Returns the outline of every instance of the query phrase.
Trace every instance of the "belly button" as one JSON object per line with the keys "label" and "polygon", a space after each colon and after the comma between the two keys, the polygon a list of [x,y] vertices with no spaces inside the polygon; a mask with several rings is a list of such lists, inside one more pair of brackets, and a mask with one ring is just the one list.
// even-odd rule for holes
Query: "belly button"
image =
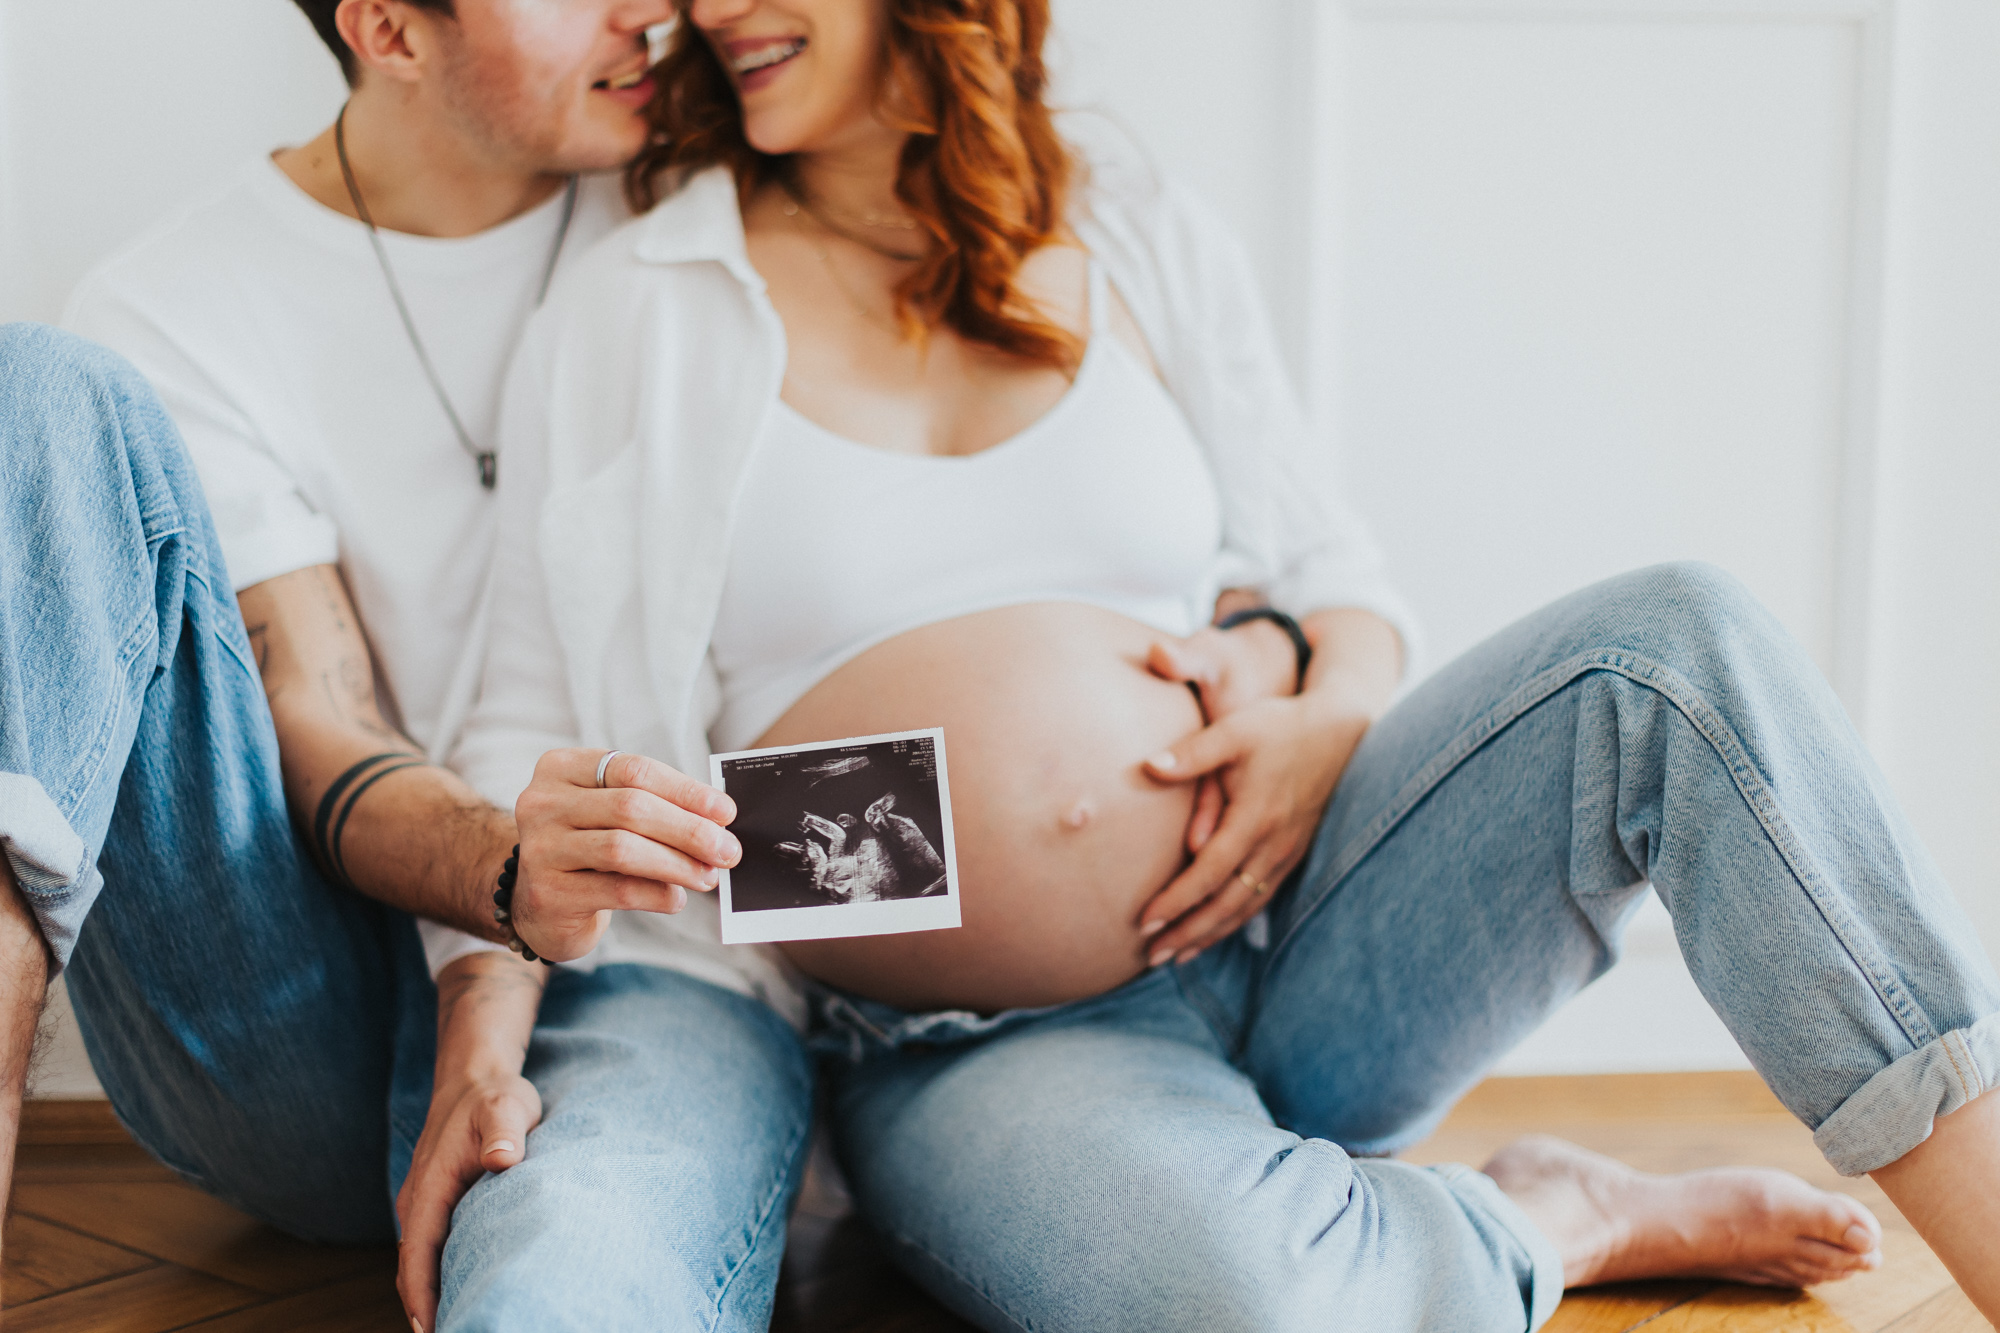
{"label": "belly button", "polygon": [[1065,827],[1072,830],[1081,830],[1091,821],[1094,812],[1088,800],[1078,800],[1063,817],[1062,821]]}

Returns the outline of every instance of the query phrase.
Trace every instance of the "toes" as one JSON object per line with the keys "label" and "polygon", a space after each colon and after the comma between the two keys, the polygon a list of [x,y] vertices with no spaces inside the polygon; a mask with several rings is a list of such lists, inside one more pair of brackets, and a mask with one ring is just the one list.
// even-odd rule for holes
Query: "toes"
{"label": "toes", "polygon": [[1806,1233],[1816,1239],[1856,1255],[1865,1255],[1879,1249],[1881,1241],[1880,1223],[1864,1205],[1847,1196],[1829,1193],[1821,1196],[1825,1205],[1817,1224],[1810,1227]]}

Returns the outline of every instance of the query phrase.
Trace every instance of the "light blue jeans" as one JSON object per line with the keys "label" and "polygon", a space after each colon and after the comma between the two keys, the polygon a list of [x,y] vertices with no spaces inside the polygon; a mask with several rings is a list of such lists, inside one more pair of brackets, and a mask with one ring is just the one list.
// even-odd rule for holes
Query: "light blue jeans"
{"label": "light blue jeans", "polygon": [[[392,1200],[429,1107],[436,999],[409,919],[324,882],[290,826],[267,702],[197,481],[172,424],[139,374],[113,354],[48,328],[0,326],[0,841],[66,977],[93,1065],[120,1117],[145,1147],[192,1182],[296,1236],[346,1244],[393,1240]],[[527,1064],[547,1109],[524,1164],[476,1185],[460,1206],[445,1257],[442,1325],[448,1329],[762,1329],[767,1323],[811,1110],[810,1066],[797,1035],[763,1004],[663,970],[623,967],[553,977]]]}
{"label": "light blue jeans", "polygon": [[525,1067],[544,1102],[544,1119],[529,1137],[527,1159],[506,1172],[483,1178],[458,1206],[444,1256],[439,1329],[449,1333],[510,1329],[544,1330],[758,1330],[768,1326],[785,1239],[787,1214],[803,1175],[812,1111],[812,1067],[796,1032],[764,1003],[663,968],[617,964],[587,975],[559,968],[550,980]]}
{"label": "light blue jeans", "polygon": [[1933,1121],[2000,1081],[2000,981],[1836,702],[1806,655],[1733,579],[1703,565],[1642,570],[1584,590],[1518,623],[1441,671],[1380,721],[1353,758],[1306,863],[1274,900],[1267,919],[1187,964],[1152,971],[1108,996],[1037,1012],[911,1014],[833,994],[819,1004],[836,1142],[859,1203],[919,1282],[989,1330],[1523,1330],[1540,1326],[1561,1297],[1562,1267],[1548,1243],[1487,1178],[1462,1168],[1422,1169],[1379,1157],[1424,1137],[1492,1062],[1616,960],[1622,926],[1650,882],[1668,908],[1693,977],[1762,1075],[1843,1174],[1891,1163],[1927,1136]]}

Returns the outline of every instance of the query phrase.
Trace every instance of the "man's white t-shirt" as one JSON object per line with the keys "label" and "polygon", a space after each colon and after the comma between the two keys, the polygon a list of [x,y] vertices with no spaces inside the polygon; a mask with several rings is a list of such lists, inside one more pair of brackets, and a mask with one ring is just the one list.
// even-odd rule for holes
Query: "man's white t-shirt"
{"label": "man's white t-shirt", "polygon": [[[421,369],[363,225],[312,200],[268,158],[258,158],[231,180],[93,270],[71,298],[65,326],[126,356],[150,380],[180,430],[202,481],[233,585],[238,590],[304,567],[339,564],[375,653],[379,684],[405,732],[438,760],[450,753],[478,685],[476,618],[493,540],[493,501]],[[492,448],[506,367],[536,299],[562,221],[560,193],[524,215],[470,238],[436,239],[386,232],[380,235],[425,347],[473,443]],[[674,968],[768,1001],[797,1023],[803,1008],[788,973],[770,950],[695,939],[656,918],[625,923],[587,965],[624,960]],[[583,179],[556,273],[629,217],[614,176]],[[482,942],[423,922],[433,970]]]}
{"label": "man's white t-shirt", "polygon": [[[492,501],[423,373],[362,224],[317,203],[267,158],[258,158],[229,181],[100,265],[78,286],[64,325],[123,354],[150,380],[179,428],[202,481],[234,588],[241,589],[314,564],[339,563],[373,647],[385,698],[406,733],[435,756],[448,751],[474,688],[465,659],[492,539]],[[473,441],[484,449],[495,438],[502,378],[520,331],[534,306],[564,210],[560,193],[518,218],[467,239],[437,239],[385,232],[380,235],[432,362]],[[583,179],[562,256],[576,258],[628,216],[613,178]]]}

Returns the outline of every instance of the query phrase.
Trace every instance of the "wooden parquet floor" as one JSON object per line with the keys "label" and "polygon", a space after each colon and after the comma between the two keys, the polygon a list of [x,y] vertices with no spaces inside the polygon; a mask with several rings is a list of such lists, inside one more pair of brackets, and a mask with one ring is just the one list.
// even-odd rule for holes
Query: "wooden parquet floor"
{"label": "wooden parquet floor", "polygon": [[[0,1287],[8,1333],[403,1333],[408,1329],[393,1291],[393,1255],[387,1250],[335,1250],[293,1242],[174,1179],[125,1138],[101,1103],[32,1103],[24,1130]],[[1705,1282],[1634,1284],[1573,1292],[1547,1327],[1551,1333],[1779,1333],[1987,1333],[1990,1328],[1871,1182],[1841,1180],[1821,1161],[1809,1138],[1748,1073],[1495,1079],[1475,1091],[1411,1160],[1479,1162],[1503,1142],[1529,1129],[1555,1133],[1652,1171],[1741,1164],[1777,1165],[1866,1201],[1885,1223],[1885,1265],[1874,1273],[1810,1291],[1772,1291]],[[773,1326],[776,1333],[961,1333],[969,1327],[940,1309],[892,1268],[835,1189],[816,1177],[796,1211]]]}

